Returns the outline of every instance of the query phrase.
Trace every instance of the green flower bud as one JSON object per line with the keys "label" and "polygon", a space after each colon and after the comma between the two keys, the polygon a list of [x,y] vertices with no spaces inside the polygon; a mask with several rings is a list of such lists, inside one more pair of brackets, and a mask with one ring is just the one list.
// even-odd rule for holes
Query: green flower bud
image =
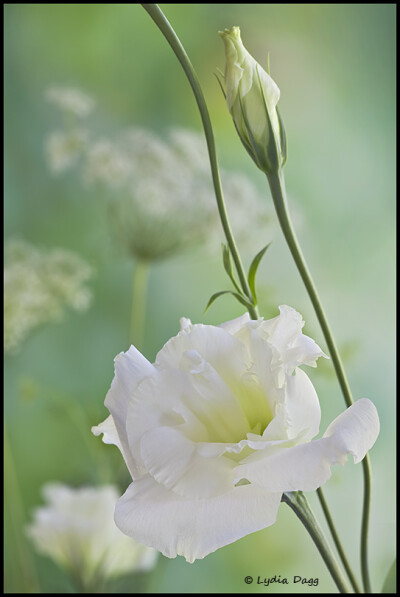
{"label": "green flower bud", "polygon": [[268,73],[261,67],[245,48],[241,40],[239,27],[233,27],[218,33],[225,43],[226,59],[225,80],[227,105],[234,121],[235,126],[244,146],[258,167],[267,174],[277,170],[286,162],[286,140],[283,125],[277,109],[277,105],[280,95],[280,90]]}

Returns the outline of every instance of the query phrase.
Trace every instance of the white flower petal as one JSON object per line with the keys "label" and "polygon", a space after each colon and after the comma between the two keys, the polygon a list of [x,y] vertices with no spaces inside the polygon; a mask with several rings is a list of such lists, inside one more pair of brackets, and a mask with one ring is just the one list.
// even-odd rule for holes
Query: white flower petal
{"label": "white flower petal", "polygon": [[[139,457],[138,451],[141,437],[148,431],[165,426],[180,427],[189,439],[196,442],[226,442],[233,443],[243,438],[250,429],[246,418],[234,394],[212,369],[198,376],[184,371],[174,369],[159,372],[151,378],[143,380],[135,392],[135,396],[128,410],[126,426],[131,451],[135,458]],[[225,417],[228,410],[230,417]]]}
{"label": "white flower petal", "polygon": [[112,415],[109,415],[105,420],[98,425],[91,428],[92,433],[96,436],[103,434],[102,441],[106,444],[112,444],[117,446],[123,455],[122,448]]}
{"label": "white flower petal", "polygon": [[310,338],[302,333],[304,322],[301,314],[291,307],[284,305],[279,306],[280,315],[264,323],[263,327],[270,335],[269,340],[279,352],[282,356],[283,361],[289,374],[299,365],[305,364],[315,367],[317,358],[321,356],[327,357],[316,343]]}
{"label": "white flower petal", "polygon": [[133,461],[132,456],[129,450],[124,450],[119,437],[112,415],[109,415],[103,422],[98,425],[91,428],[92,433],[96,436],[103,434],[102,441],[106,444],[111,444],[117,446],[121,453],[124,459],[126,465],[128,469],[131,473],[131,475],[139,469],[133,465]]}
{"label": "white flower petal", "polygon": [[250,320],[248,312],[232,320],[223,323],[218,326],[230,334],[234,335],[242,329]]}
{"label": "white flower petal", "polygon": [[248,534],[264,528],[275,522],[282,493],[269,494],[252,485],[237,486],[227,494],[207,499],[199,499],[189,500],[177,495],[154,481],[151,477],[146,476],[134,481],[116,504],[115,521],[120,530],[144,544],[155,548],[170,558],[180,555],[184,556],[188,562],[203,558],[217,549],[233,542]]}
{"label": "white flower petal", "polygon": [[216,457],[212,454],[205,456],[203,451],[197,449],[197,444],[186,437],[180,430],[169,427],[159,427],[146,433],[141,440],[141,453],[146,470],[154,477],[156,481],[180,495],[190,498],[206,498],[225,493],[233,488],[233,478],[232,471],[235,465],[232,460],[222,457]]}
{"label": "white flower petal", "polygon": [[352,454],[354,458],[354,463],[359,463],[374,444],[379,434],[380,426],[378,414],[375,405],[368,399],[364,398],[357,401],[330,424],[324,434],[323,438],[329,438],[333,440],[339,452]]}
{"label": "white flower petal", "polygon": [[209,497],[228,491],[233,487],[232,474],[234,463],[232,459],[222,457],[223,452],[236,441],[240,441],[251,429],[236,397],[211,367],[201,368],[201,363],[191,362],[200,369],[198,374],[192,374],[177,370],[163,371],[142,382],[135,393],[135,397],[128,411],[127,422],[130,450],[136,463],[168,488],[187,497]]}
{"label": "white flower petal", "polygon": [[[160,369],[182,369],[193,373],[200,372],[199,366],[204,369],[208,366],[215,370],[218,375],[231,390],[238,400],[251,428],[260,420],[269,422],[272,418],[273,399],[273,390],[265,389],[260,385],[257,375],[253,375],[251,370],[253,357],[246,342],[246,335],[241,334],[239,339],[220,327],[195,324],[188,332],[181,332],[175,337],[171,339],[157,355],[156,366]],[[268,376],[268,369],[265,365],[267,347],[263,344],[264,349],[260,355],[260,365],[258,370]],[[236,442],[245,437],[244,432],[241,437],[231,437],[228,441]],[[220,389],[215,386],[212,392],[215,397],[219,395]],[[221,421],[225,427],[227,419],[224,411]],[[198,367],[194,362],[195,352],[198,358]],[[234,415],[230,409],[230,419]]]}
{"label": "white flower petal", "polygon": [[175,368],[180,368],[183,355],[188,351],[195,348],[197,353],[207,362],[213,366],[223,378],[230,378],[233,371],[239,366],[242,371],[246,358],[245,346],[228,332],[220,327],[209,325],[196,324],[184,328],[179,334],[168,341],[157,355],[156,360],[156,367],[160,369]]}
{"label": "white flower petal", "polygon": [[183,317],[181,318],[180,319],[180,330],[183,331],[189,331],[192,327],[193,324],[192,323],[190,319]]}
{"label": "white flower petal", "polygon": [[285,404],[286,420],[289,436],[291,439],[301,434],[303,442],[311,439],[318,434],[321,416],[321,410],[317,394],[311,381],[303,370],[297,368],[294,375],[287,376],[286,395]]}
{"label": "white flower petal", "polygon": [[128,405],[139,383],[146,377],[151,376],[154,372],[154,366],[132,345],[127,352],[118,354],[114,359],[115,367],[115,373],[110,390],[108,392],[105,401],[105,405],[111,413],[120,441],[121,447],[127,463],[128,468],[132,476],[136,476],[138,472],[137,468],[129,450],[128,439],[126,433],[126,424]]}
{"label": "white flower petal", "polygon": [[331,477],[331,466],[336,463],[343,465],[347,459],[347,454],[353,454],[355,462],[359,462],[375,442],[379,432],[379,421],[376,409],[372,402],[367,399],[360,399],[335,419],[321,439],[280,450],[275,450],[271,455],[266,452],[264,456],[261,450],[254,453],[235,469],[235,480],[239,481],[242,477],[262,487],[267,491],[313,491],[325,483]]}

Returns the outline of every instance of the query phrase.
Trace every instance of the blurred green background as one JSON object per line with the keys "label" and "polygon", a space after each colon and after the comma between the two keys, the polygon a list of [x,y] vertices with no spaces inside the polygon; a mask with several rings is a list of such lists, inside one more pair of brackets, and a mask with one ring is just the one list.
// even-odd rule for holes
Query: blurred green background
{"label": "blurred green background", "polygon": [[[106,417],[103,401],[113,376],[113,357],[128,348],[132,278],[136,263],[108,247],[110,242],[105,216],[94,192],[84,188],[74,175],[52,177],[44,159],[44,137],[56,126],[55,113],[44,100],[44,90],[53,85],[78,87],[96,98],[95,125],[102,131],[118,131],[136,124],[160,134],[171,125],[201,131],[199,114],[183,71],[155,25],[139,4],[5,4],[5,239],[19,237],[39,247],[63,247],[79,253],[96,271],[90,284],[95,298],[91,308],[81,315],[70,311],[61,323],[45,325],[29,337],[17,354],[5,356],[5,417],[9,446],[6,451],[5,592],[72,592],[68,577],[49,560],[36,554],[22,531],[34,508],[42,503],[40,488],[49,480],[75,485],[113,482],[123,491],[129,480],[121,472],[119,453],[90,434],[90,427]],[[198,74],[211,113],[221,166],[246,173],[270,203],[268,185],[240,144],[213,72],[224,67],[224,47],[216,31],[239,24],[245,46],[263,66],[270,52],[271,73],[281,90],[280,108],[288,138],[288,159],[285,172],[290,207],[300,216],[298,235],[344,360],[354,398],[370,397],[378,408],[382,431],[371,454],[374,481],[370,537],[370,563],[373,588],[379,592],[395,554],[395,115],[395,4],[162,4],[162,8],[181,39]],[[309,537],[286,506],[281,504],[277,523],[190,565],[181,558],[161,559],[146,584],[149,592],[331,592],[336,590]],[[229,287],[219,250],[212,255],[198,248],[154,264],[150,270],[143,352],[151,361],[166,341],[178,332],[181,315],[198,322],[217,324],[242,314],[243,308],[231,298],[220,298],[204,315],[204,308],[212,293]],[[278,304],[289,304],[301,312],[306,322],[305,331],[327,350],[307,296],[275,221],[273,242],[259,269],[258,280],[261,314],[275,317]],[[363,472],[350,461],[344,468],[336,467],[325,491],[341,536],[357,573]],[[323,410],[321,432],[345,406],[330,364],[323,363],[315,370],[307,370],[317,390]],[[319,585],[244,585],[246,575],[319,578]],[[135,578],[125,576],[110,585],[111,592],[139,591]],[[261,247],[257,244],[242,253],[246,266]],[[322,517],[314,494],[308,497],[321,522]]]}

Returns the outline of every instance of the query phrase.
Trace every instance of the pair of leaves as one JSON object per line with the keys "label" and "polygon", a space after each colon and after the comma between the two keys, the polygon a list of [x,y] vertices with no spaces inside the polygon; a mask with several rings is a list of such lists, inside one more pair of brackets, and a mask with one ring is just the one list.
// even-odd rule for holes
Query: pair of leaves
{"label": "pair of leaves", "polygon": [[230,294],[234,297],[249,310],[250,309],[257,305],[257,300],[255,288],[255,279],[257,270],[262,258],[269,247],[271,243],[268,243],[254,258],[250,266],[247,278],[251,295],[250,297],[245,294],[236,281],[233,272],[229,249],[226,245],[222,244],[223,262],[225,270],[232,282],[236,290],[235,291],[229,290],[220,291],[212,295],[208,302],[205,311],[207,311],[211,304],[219,297],[225,294]]}

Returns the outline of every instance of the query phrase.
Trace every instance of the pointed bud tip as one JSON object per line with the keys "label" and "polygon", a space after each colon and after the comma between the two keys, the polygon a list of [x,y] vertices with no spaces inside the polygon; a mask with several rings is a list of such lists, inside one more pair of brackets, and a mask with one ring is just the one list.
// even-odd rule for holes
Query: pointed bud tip
{"label": "pointed bud tip", "polygon": [[237,39],[240,39],[240,29],[238,26],[234,26],[230,29],[225,28],[223,31],[218,31],[218,33],[222,38],[227,37],[233,37]]}

